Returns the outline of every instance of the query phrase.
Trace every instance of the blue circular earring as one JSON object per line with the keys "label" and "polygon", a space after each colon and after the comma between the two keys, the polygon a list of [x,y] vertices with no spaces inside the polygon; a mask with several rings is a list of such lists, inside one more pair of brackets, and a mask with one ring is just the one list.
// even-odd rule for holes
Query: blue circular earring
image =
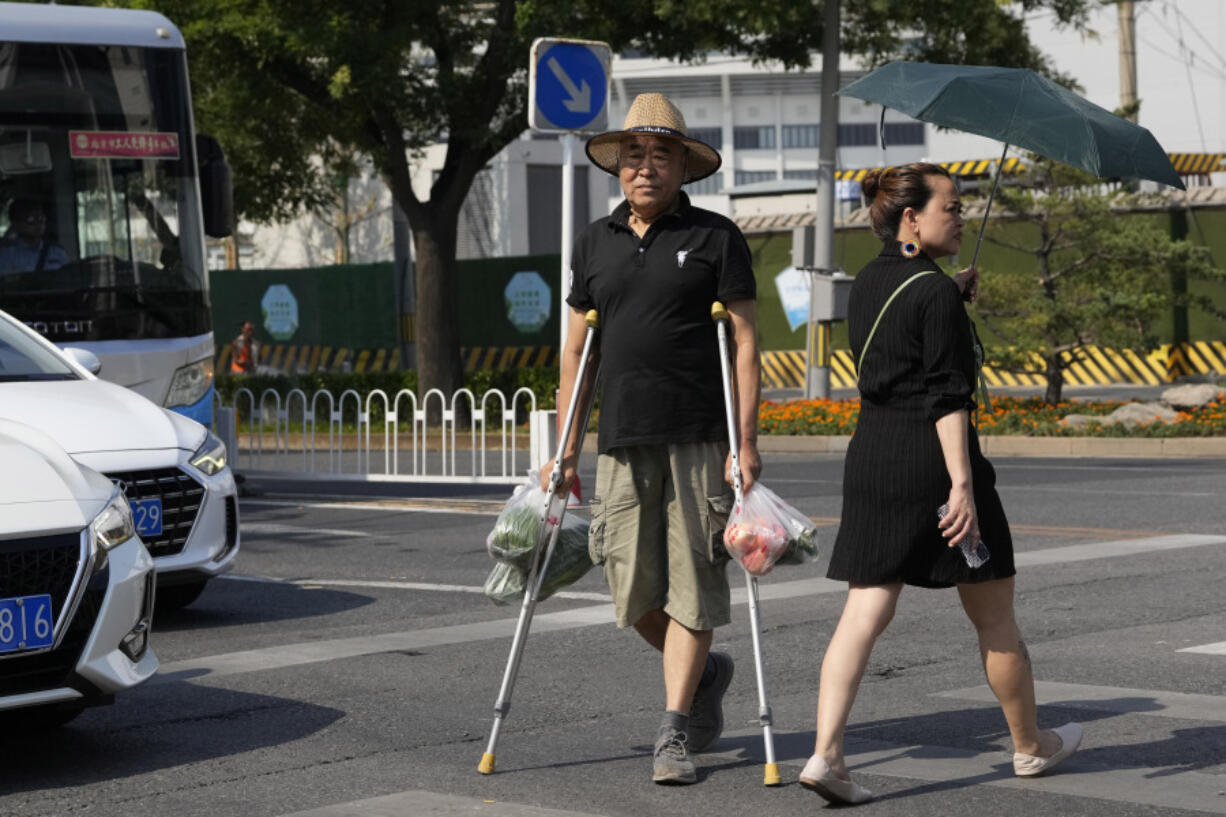
{"label": "blue circular earring", "polygon": [[918,255],[920,251],[920,249],[917,243],[913,241],[906,241],[901,244],[901,251],[902,255],[908,258],[912,258]]}

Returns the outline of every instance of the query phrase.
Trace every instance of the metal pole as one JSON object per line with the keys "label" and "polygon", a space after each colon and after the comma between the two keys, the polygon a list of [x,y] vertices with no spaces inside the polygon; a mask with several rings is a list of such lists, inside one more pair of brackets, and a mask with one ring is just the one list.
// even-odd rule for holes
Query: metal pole
{"label": "metal pole", "polygon": [[983,217],[977,238],[975,248],[970,266],[975,268],[987,225],[991,208],[999,183],[1010,144],[1005,143],[1000,160],[997,167],[989,197],[986,203]]}
{"label": "metal pole", "polygon": [[[839,88],[840,8],[839,0],[824,0],[819,156],[817,188],[814,266],[827,275],[834,267],[834,208],[835,202],[834,171],[837,148],[839,113],[837,92]],[[810,295],[809,334],[805,383],[805,399],[826,398],[830,396],[830,365],[821,366],[815,355],[817,345],[814,336],[819,327],[814,319],[817,310],[816,287],[811,282]]]}
{"label": "metal pole", "polygon": [[559,314],[560,318],[559,357],[566,344],[569,320],[569,308],[566,302],[569,295],[572,249],[573,249],[574,179],[573,151],[575,139],[575,133],[565,133],[560,136],[563,151],[562,182],[561,247],[560,293]]}
{"label": "metal pole", "polygon": [[411,256],[411,245],[412,237],[410,224],[406,215],[398,204],[393,202],[392,210],[393,220],[393,246],[397,304],[398,335],[401,345],[400,368],[404,370],[416,368],[415,324],[415,290],[414,269]]}
{"label": "metal pole", "polygon": [[[1122,0],[1118,3],[1120,106],[1126,109],[1137,101],[1137,78],[1134,1],[1130,0]],[[1139,119],[1136,112],[1127,113],[1125,117],[1135,123]]]}

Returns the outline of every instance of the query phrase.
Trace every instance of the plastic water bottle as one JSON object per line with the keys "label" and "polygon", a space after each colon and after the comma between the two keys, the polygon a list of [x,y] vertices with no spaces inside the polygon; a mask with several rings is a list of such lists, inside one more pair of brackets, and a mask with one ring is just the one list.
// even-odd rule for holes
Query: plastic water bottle
{"label": "plastic water bottle", "polygon": [[[964,538],[960,544],[960,548],[967,563],[972,569],[980,567],[990,559],[990,552],[981,539],[972,544],[969,538]],[[937,511],[938,520],[942,520],[949,512],[949,504],[942,504]]]}

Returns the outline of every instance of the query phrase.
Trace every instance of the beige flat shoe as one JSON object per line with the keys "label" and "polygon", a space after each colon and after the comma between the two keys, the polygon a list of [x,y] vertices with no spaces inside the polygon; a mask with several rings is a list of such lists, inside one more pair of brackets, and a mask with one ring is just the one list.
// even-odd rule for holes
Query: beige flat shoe
{"label": "beige flat shoe", "polygon": [[1013,759],[1015,774],[1020,777],[1036,777],[1044,774],[1071,756],[1076,752],[1083,737],[1083,729],[1079,724],[1072,722],[1052,730],[1061,740],[1061,747],[1051,757],[1042,757],[1015,752]]}
{"label": "beige flat shoe", "polygon": [[815,754],[810,757],[799,777],[800,785],[816,793],[829,802],[845,804],[860,804],[868,802],[873,799],[873,793],[850,780],[845,781],[837,777],[823,758]]}

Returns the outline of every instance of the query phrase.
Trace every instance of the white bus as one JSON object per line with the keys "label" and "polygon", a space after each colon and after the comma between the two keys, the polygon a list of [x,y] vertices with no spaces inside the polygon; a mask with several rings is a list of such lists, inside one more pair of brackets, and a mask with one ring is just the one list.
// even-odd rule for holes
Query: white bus
{"label": "white bus", "polygon": [[148,11],[0,2],[0,306],[57,344],[88,349],[101,360],[100,376],[134,389],[154,401],[208,425],[212,421],[214,339],[209,305],[205,236],[229,236],[233,219],[230,170],[216,141],[194,131],[184,40],[177,28],[162,15]]}

